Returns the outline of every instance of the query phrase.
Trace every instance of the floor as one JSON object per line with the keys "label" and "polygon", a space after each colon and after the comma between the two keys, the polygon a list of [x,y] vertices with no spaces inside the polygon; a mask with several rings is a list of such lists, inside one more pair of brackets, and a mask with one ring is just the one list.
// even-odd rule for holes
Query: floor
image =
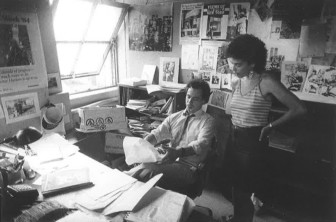
{"label": "floor", "polygon": [[[201,206],[210,208],[213,214],[213,218],[218,222],[223,222],[223,217],[233,214],[233,207],[231,203],[228,199],[224,197],[223,193],[217,184],[216,186],[217,182],[210,178],[208,183],[206,187],[203,191],[202,195],[194,200],[196,204]],[[265,212],[261,215],[255,216],[253,222],[329,222],[336,221],[331,219],[327,219],[323,213],[313,212],[309,212],[305,211],[300,213],[292,211],[288,211],[281,207],[273,207],[267,207]]]}

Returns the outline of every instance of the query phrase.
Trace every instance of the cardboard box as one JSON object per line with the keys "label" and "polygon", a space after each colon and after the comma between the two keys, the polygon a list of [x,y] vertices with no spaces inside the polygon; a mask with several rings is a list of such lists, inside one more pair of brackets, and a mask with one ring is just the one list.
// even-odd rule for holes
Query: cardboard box
{"label": "cardboard box", "polygon": [[125,107],[89,107],[87,108],[81,108],[79,111],[80,124],[79,131],[86,132],[91,132],[106,131],[120,129],[127,129],[127,121],[125,113]]}
{"label": "cardboard box", "polygon": [[128,136],[126,135],[116,133],[108,132],[105,135],[105,151],[106,153],[119,154],[124,154],[123,143],[125,136]]}

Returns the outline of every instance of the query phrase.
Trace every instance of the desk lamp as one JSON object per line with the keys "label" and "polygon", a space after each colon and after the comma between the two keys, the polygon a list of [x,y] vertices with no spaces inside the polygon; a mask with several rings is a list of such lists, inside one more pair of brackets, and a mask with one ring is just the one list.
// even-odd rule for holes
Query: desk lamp
{"label": "desk lamp", "polygon": [[[17,147],[22,147],[24,148],[27,155],[35,155],[29,146],[29,144],[34,142],[41,138],[42,137],[42,133],[40,131],[33,127],[30,126],[28,127],[18,131],[13,137],[5,138],[0,144],[13,142],[13,144]],[[32,179],[35,177],[35,173],[32,169],[28,169],[27,171],[27,175],[28,179]]]}

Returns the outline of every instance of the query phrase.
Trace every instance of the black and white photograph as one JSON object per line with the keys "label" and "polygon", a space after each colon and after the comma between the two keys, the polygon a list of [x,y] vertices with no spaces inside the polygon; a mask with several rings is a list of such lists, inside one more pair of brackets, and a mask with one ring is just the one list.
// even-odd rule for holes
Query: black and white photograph
{"label": "black and white photograph", "polygon": [[40,108],[37,93],[29,93],[27,94],[22,94],[13,96],[3,97],[1,99],[2,105],[4,108],[4,112],[7,124],[16,122],[40,116]]}

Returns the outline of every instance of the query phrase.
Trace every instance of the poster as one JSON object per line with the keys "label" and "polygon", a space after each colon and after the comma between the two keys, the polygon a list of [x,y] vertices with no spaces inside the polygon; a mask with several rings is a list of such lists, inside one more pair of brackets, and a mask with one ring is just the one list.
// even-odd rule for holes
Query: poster
{"label": "poster", "polygon": [[308,70],[308,68],[307,63],[303,62],[287,61],[282,63],[281,74],[281,81],[285,86],[285,87],[291,91],[294,91],[301,92],[305,81]]}
{"label": "poster", "polygon": [[200,40],[201,24],[203,7],[203,3],[193,3],[189,4],[181,4],[180,26],[180,44],[186,44],[194,43],[198,44],[199,40]]}
{"label": "poster", "polygon": [[0,94],[4,94],[38,88],[47,88],[47,75],[43,51],[38,22],[38,18],[35,13],[9,12],[0,10],[0,71]]}
{"label": "poster", "polygon": [[334,67],[328,66],[314,65],[310,65],[306,80],[304,85],[303,92],[314,96],[318,96],[327,98],[333,101],[336,105],[336,68]]}
{"label": "poster", "polygon": [[12,123],[28,119],[40,116],[40,108],[37,93],[29,93],[27,94],[21,94],[13,96],[3,97],[1,99],[2,105],[4,109],[5,119],[6,117],[6,123]]}
{"label": "poster", "polygon": [[230,7],[229,9],[229,4],[208,4],[204,5],[202,21],[202,33],[201,35],[202,39],[226,39],[227,36],[228,18]]}
{"label": "poster", "polygon": [[219,108],[225,110],[227,107],[228,102],[231,96],[231,92],[227,92],[219,90],[214,90],[210,96],[208,104]]}
{"label": "poster", "polygon": [[181,69],[187,69],[194,70],[198,70],[198,59],[199,49],[199,45],[195,44],[184,44],[183,46],[182,44],[181,55]]}
{"label": "poster", "polygon": [[172,14],[172,3],[163,4],[151,5],[151,7],[141,6],[136,6],[132,8],[129,13],[129,49],[136,51],[166,51],[164,52],[172,51],[172,29],[173,25]]}
{"label": "poster", "polygon": [[217,61],[218,51],[218,47],[214,46],[203,45],[200,47],[199,60],[199,73],[202,77],[203,80],[207,81],[212,88],[220,88],[220,77],[221,76],[216,73]]}
{"label": "poster", "polygon": [[60,73],[50,73],[52,74],[48,74],[48,87],[49,95],[54,94],[61,92],[62,92],[62,87]]}
{"label": "poster", "polygon": [[247,32],[247,27],[249,15],[250,8],[250,4],[251,3],[248,2],[244,3],[231,3],[230,6],[229,19],[228,28],[227,39],[233,39],[239,35],[248,33]]}

